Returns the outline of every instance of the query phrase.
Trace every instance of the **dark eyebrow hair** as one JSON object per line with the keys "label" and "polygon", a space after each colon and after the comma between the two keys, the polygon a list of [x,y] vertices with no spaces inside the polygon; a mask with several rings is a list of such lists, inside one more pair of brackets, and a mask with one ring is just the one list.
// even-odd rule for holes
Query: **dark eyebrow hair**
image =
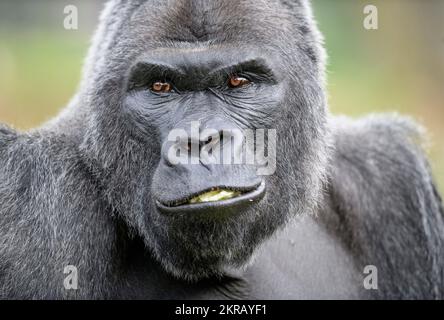
{"label": "dark eyebrow hair", "polygon": [[[188,73],[181,67],[164,61],[153,60],[143,60],[136,62],[130,69],[127,84],[127,89],[131,89],[145,86],[147,83],[155,81],[171,81],[180,86],[182,80],[193,75]],[[243,76],[254,82],[269,82],[276,83],[276,78],[271,68],[267,64],[265,59],[260,58],[256,59],[251,59],[244,61],[237,62],[219,67],[213,70],[206,70],[206,74],[199,73],[209,86],[221,84],[224,80],[231,75],[236,75]]]}
{"label": "dark eyebrow hair", "polygon": [[128,82],[127,87],[130,89],[139,85],[145,85],[148,81],[152,81],[175,80],[181,77],[185,77],[186,75],[181,69],[169,64],[161,62],[139,61],[132,66],[129,72],[128,78]]}
{"label": "dark eyebrow hair", "polygon": [[245,61],[240,62],[230,65],[219,68],[211,72],[210,75],[229,75],[234,74],[245,75],[253,77],[257,80],[266,80],[275,82],[276,78],[272,68],[268,65],[264,59],[259,58],[257,59],[252,59]]}

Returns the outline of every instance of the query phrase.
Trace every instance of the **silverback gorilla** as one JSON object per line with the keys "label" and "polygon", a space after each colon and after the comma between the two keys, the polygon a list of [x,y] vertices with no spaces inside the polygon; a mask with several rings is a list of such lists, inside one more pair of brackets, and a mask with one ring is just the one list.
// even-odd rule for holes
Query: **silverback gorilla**
{"label": "silverback gorilla", "polygon": [[[357,120],[331,116],[328,111],[325,88],[325,55],[320,35],[313,20],[309,3],[305,0],[145,0],[113,1],[107,3],[87,61],[80,89],[70,104],[59,116],[40,128],[27,132],[19,132],[4,126],[0,127],[0,299],[281,299],[332,298],[349,299],[442,299],[444,295],[443,208],[421,146],[421,130],[410,120],[394,115],[379,115]],[[276,169],[273,175],[258,176],[252,165],[171,164],[163,147],[172,129],[188,130],[192,121],[199,121],[200,128],[215,128],[219,133],[227,128],[276,130]],[[208,191],[222,189],[232,196],[226,199],[193,203],[191,199]],[[64,286],[66,265],[77,268],[78,288],[71,291]],[[369,265],[377,271],[377,285],[365,285]],[[190,139],[189,143],[208,144]]]}

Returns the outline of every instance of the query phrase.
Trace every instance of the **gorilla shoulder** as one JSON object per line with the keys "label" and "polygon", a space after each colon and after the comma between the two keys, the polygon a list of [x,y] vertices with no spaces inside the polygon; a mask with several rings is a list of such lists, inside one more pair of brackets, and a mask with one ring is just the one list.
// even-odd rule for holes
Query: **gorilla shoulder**
{"label": "gorilla shoulder", "polygon": [[[24,133],[16,131],[4,125],[0,125],[0,213],[7,214],[23,213],[23,208],[35,208],[30,213],[39,211],[32,205],[39,201],[44,205],[44,203],[54,202],[58,195],[63,189],[57,187],[65,181],[77,181],[78,186],[88,180],[88,173],[80,159],[78,147],[67,137],[46,132],[32,131]],[[23,206],[24,202],[30,205]]]}
{"label": "gorilla shoulder", "polygon": [[[384,298],[408,297],[415,298],[430,297],[430,292],[437,297],[441,296],[438,287],[442,281],[438,266],[443,266],[442,233],[444,235],[442,203],[431,177],[429,166],[422,148],[424,137],[422,128],[409,119],[395,115],[374,115],[365,118],[354,120],[343,117],[334,118],[332,124],[335,149],[330,170],[329,193],[331,206],[335,214],[329,215],[329,225],[342,238],[345,245],[358,254],[358,260],[360,271],[367,265],[376,265],[383,279],[378,282],[384,287],[378,292],[384,292]],[[405,273],[398,270],[410,270]]]}
{"label": "gorilla shoulder", "polygon": [[[331,127],[333,129],[334,153],[332,161],[331,180],[333,186],[346,188],[347,197],[351,200],[360,198],[364,195],[373,196],[382,196],[386,198],[422,203],[418,197],[425,195],[417,193],[417,189],[426,184],[432,185],[429,167],[423,148],[425,140],[425,130],[408,117],[402,117],[395,114],[383,115],[373,115],[355,120],[345,117],[333,117]],[[429,186],[426,191],[431,191]]]}
{"label": "gorilla shoulder", "polygon": [[0,187],[4,183],[7,173],[5,169],[9,158],[9,151],[17,141],[18,135],[16,131],[12,129],[1,123],[0,124],[0,176],[1,178],[0,183]]}
{"label": "gorilla shoulder", "polygon": [[0,157],[1,157],[8,145],[13,142],[16,138],[17,136],[16,132],[12,129],[3,124],[0,123]]}

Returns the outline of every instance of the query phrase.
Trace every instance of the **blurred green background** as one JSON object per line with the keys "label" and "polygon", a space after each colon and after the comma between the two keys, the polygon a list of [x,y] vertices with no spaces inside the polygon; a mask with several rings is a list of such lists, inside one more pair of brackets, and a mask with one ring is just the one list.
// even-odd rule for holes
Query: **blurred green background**
{"label": "blurred green background", "polygon": [[[371,112],[394,111],[413,116],[429,129],[432,143],[429,153],[432,160],[432,166],[441,191],[444,188],[444,0],[383,0],[371,1],[349,0],[313,0],[314,10],[321,29],[325,36],[329,57],[328,69],[330,105],[333,112],[357,116]],[[69,100],[77,88],[84,57],[104,1],[78,0],[61,1],[51,0],[0,0],[0,120],[20,129],[25,129],[37,126],[55,115]],[[63,8],[71,3],[79,8],[79,30],[69,32],[63,28]],[[379,30],[369,30],[363,28],[363,7],[368,4],[377,5],[379,17]]]}

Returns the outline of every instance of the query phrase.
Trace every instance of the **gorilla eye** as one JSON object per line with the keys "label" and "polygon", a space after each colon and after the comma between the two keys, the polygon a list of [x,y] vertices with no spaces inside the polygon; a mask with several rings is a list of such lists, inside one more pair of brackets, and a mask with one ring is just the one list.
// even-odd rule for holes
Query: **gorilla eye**
{"label": "gorilla eye", "polygon": [[153,92],[160,93],[168,93],[172,91],[172,86],[170,83],[162,82],[159,81],[152,84],[151,89]]}
{"label": "gorilla eye", "polygon": [[229,82],[228,84],[230,88],[237,88],[250,84],[250,81],[247,79],[246,78],[235,75],[234,75],[230,77]]}

